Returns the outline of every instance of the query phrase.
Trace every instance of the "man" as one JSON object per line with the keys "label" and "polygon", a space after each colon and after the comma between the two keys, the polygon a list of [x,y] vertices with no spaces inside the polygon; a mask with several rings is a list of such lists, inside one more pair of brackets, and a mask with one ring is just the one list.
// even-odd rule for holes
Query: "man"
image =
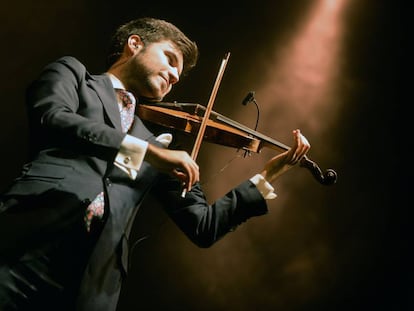
{"label": "man", "polygon": [[311,147],[299,130],[293,131],[293,143],[291,149],[270,159],[260,173],[236,187],[212,205],[208,205],[199,183],[199,167],[186,151],[167,149],[173,137],[168,134],[155,137],[137,116],[129,114],[140,101],[160,101],[170,92],[173,85],[197,63],[198,47],[172,24],[159,19],[143,18],[122,25],[114,35],[107,73],[92,76],[75,57],[63,57],[48,65],[27,90],[27,109],[29,117],[31,159],[23,168],[21,174],[0,198],[0,310],[115,310],[122,282],[127,273],[128,235],[136,213],[148,193],[156,193],[166,212],[184,233],[200,247],[208,247],[248,218],[265,214],[267,210],[266,200],[275,198],[271,184],[283,173],[298,163]]}

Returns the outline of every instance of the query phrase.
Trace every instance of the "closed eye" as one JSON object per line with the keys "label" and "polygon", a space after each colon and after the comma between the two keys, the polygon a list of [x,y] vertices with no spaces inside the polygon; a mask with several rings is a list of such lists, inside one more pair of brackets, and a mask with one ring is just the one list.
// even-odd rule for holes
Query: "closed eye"
{"label": "closed eye", "polygon": [[168,59],[168,62],[171,67],[173,67],[177,68],[179,74],[181,74],[182,69],[179,66],[179,59],[176,53],[175,53],[171,51],[166,51],[165,53]]}

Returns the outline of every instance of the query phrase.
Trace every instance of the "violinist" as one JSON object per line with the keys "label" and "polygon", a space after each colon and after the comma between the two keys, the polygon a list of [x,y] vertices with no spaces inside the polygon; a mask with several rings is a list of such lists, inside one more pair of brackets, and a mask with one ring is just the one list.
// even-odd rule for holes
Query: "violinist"
{"label": "violinist", "polygon": [[108,71],[97,75],[90,73],[80,61],[73,57],[65,56],[45,66],[38,78],[28,86],[26,96],[29,125],[30,157],[20,174],[0,196],[0,310],[69,310],[110,311],[116,309],[122,282],[127,275],[129,243],[128,234],[137,211],[148,194],[155,193],[165,211],[190,240],[200,247],[209,247],[250,217],[267,214],[267,201],[277,197],[272,184],[285,172],[298,164],[311,146],[299,130],[294,130],[292,148],[273,157],[250,179],[242,182],[212,204],[208,204],[199,183],[200,169],[195,160],[185,151],[168,148],[172,138],[170,134],[154,135],[133,112],[142,101],[162,101],[176,83],[195,66],[198,58],[198,46],[176,27],[167,21],[151,18],[139,18],[120,26],[114,34],[108,59]]}

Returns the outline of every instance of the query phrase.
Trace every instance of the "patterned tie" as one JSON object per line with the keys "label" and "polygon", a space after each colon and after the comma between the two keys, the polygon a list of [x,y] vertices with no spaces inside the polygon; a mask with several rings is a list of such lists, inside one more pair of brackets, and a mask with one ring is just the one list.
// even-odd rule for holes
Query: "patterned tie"
{"label": "patterned tie", "polygon": [[125,90],[121,89],[116,89],[116,91],[118,95],[121,102],[119,105],[120,112],[121,118],[122,129],[124,133],[128,131],[132,124],[133,123],[135,107],[135,100],[132,99],[133,95],[129,92]]}
{"label": "patterned tie", "polygon": [[[135,100],[133,99],[133,95],[125,90],[121,89],[115,89],[118,96],[120,100],[119,107],[121,119],[122,130],[125,134],[128,131],[132,124],[134,119],[135,104]],[[94,218],[102,219],[104,212],[104,193],[102,192],[97,195],[97,196],[87,208],[84,219],[87,231],[90,232],[91,223]]]}

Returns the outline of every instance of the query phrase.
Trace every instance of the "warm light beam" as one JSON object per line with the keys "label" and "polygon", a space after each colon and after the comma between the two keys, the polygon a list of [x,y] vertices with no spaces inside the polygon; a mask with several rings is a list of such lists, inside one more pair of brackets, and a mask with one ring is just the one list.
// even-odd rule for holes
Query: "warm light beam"
{"label": "warm light beam", "polygon": [[[260,100],[262,110],[266,110],[263,115],[269,116],[269,120],[261,119],[261,125],[269,132],[286,133],[286,128],[305,127],[314,137],[320,131],[326,130],[323,125],[329,125],[327,121],[327,113],[332,121],[336,112],[337,100],[334,95],[336,83],[341,65],[340,58],[342,35],[341,13],[346,0],[320,0],[311,10],[305,21],[299,26],[294,34],[289,36],[288,42],[284,42],[284,46],[275,46],[275,60],[268,67],[266,83],[261,89],[257,90],[257,95]],[[275,128],[274,116],[277,116],[277,127]]]}

